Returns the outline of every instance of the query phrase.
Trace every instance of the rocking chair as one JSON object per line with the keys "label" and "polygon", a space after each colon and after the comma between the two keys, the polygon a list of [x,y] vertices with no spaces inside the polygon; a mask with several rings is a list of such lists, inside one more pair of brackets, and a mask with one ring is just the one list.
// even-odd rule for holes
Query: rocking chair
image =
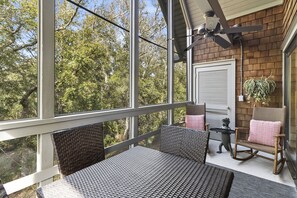
{"label": "rocking chair", "polygon": [[199,130],[208,131],[209,127],[209,125],[210,124],[206,123],[206,104],[204,103],[200,104],[187,104],[186,107],[186,117],[185,122],[186,128],[191,128],[197,130]]}
{"label": "rocking chair", "polygon": [[[284,166],[285,160],[283,156],[283,147],[285,134],[284,133],[284,128],[286,107],[280,108],[273,108],[255,107],[253,110],[253,114],[249,129],[239,128],[235,128],[235,138],[234,159],[239,160],[246,160],[250,159],[255,156],[257,156],[274,161],[273,174],[279,174]],[[258,154],[258,151],[268,153],[274,155],[274,159],[264,156]],[[245,152],[249,154],[247,157],[241,158],[237,156],[237,152]],[[249,148],[249,150],[244,150],[238,151],[237,147],[238,145],[243,146]],[[279,153],[281,158],[278,160]]]}

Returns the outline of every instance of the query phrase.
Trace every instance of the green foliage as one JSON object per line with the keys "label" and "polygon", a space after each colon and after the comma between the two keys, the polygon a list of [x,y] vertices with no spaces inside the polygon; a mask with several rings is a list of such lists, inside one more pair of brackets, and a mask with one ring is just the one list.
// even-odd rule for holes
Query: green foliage
{"label": "green foliage", "polygon": [[0,31],[0,63],[1,67],[0,72],[0,120],[6,120],[36,117],[37,99],[36,91],[31,93],[31,90],[35,90],[37,87],[37,44],[36,46],[37,38],[37,0],[11,0],[2,2],[0,22],[1,26]]}
{"label": "green foliage", "polygon": [[[129,86],[129,52],[128,45],[123,44],[129,37],[128,33],[123,34],[123,41],[119,41],[118,38],[120,31],[116,28],[104,21],[93,15],[80,11],[76,15],[71,24],[65,28],[57,28],[60,30],[56,32],[56,90],[56,114],[61,114],[85,111],[128,107],[129,96],[127,95]],[[114,4],[117,2],[113,2],[108,11],[106,7],[98,7],[94,8],[99,12],[110,11],[109,13],[116,13]],[[61,12],[71,13],[75,12],[73,7],[70,8],[63,4],[70,4],[64,1],[60,8]],[[69,21],[69,16],[65,16],[60,13],[58,16],[58,21]],[[60,24],[60,27],[65,27],[65,24]],[[73,12],[68,12],[71,8]],[[108,18],[113,17],[108,15]]]}
{"label": "green foliage", "polygon": [[145,133],[157,130],[162,125],[166,124],[167,122],[167,116],[166,111],[160,111],[162,112],[158,112],[149,114],[140,115],[139,117],[139,121],[138,130],[139,135],[145,134]]}
{"label": "green foliage", "polygon": [[20,138],[2,142],[0,142],[0,168],[1,166],[0,173],[0,179],[5,183],[33,173],[36,171],[36,145],[37,143],[36,136],[30,136],[28,137]]}
{"label": "green foliage", "polygon": [[248,101],[252,100],[255,103],[260,103],[267,106],[270,100],[270,96],[274,91],[276,87],[276,84],[274,80],[270,79],[271,76],[267,77],[263,77],[263,76],[259,79],[252,78],[245,81],[243,86],[245,91],[247,95],[247,99]]}
{"label": "green foliage", "polygon": [[[37,117],[37,29],[37,18],[38,14],[37,10],[38,4],[37,0],[11,0],[7,1],[1,1],[0,28],[0,113],[0,120],[12,120],[16,119]],[[0,142],[0,178],[4,183],[24,176],[32,173],[36,171],[36,136],[21,138]]]}
{"label": "green foliage", "polygon": [[185,101],[187,100],[186,97],[187,96],[186,91],[186,63],[180,62],[176,63],[175,62],[174,69],[175,73],[174,74],[174,101]]}

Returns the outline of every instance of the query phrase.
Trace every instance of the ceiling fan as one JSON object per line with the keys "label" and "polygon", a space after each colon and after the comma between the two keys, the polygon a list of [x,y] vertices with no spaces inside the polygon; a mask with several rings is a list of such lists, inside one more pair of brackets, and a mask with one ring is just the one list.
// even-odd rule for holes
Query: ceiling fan
{"label": "ceiling fan", "polygon": [[[198,27],[197,34],[193,35],[190,35],[195,37],[197,37],[196,38],[192,44],[187,47],[184,51],[187,51],[191,49],[196,45],[198,44],[199,40],[203,39],[211,39],[216,43],[221,46],[221,47],[226,48],[230,47],[232,44],[234,34],[239,34],[243,32],[256,31],[262,30],[263,26],[261,25],[248,26],[244,26],[236,25],[232,27],[229,27],[227,21],[219,4],[217,0],[208,0],[209,3],[212,9],[212,10],[208,11],[204,14],[205,22]],[[228,38],[226,38],[226,39],[222,37],[225,33]]]}

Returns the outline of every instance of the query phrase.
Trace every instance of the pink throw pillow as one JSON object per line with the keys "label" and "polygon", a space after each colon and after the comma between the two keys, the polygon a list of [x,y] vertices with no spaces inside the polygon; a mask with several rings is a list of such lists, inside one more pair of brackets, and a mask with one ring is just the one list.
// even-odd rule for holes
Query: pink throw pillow
{"label": "pink throw pillow", "polygon": [[276,122],[271,121],[267,121],[255,120],[252,119],[250,122],[250,131],[248,141],[251,142],[257,143],[270,146],[274,146],[274,142],[275,140],[274,136],[280,133],[281,126],[281,122],[279,121],[274,121]]}
{"label": "pink throw pillow", "polygon": [[186,128],[190,128],[192,129],[202,131],[200,130],[205,130],[204,121],[204,115],[186,115],[185,119],[186,127]]}

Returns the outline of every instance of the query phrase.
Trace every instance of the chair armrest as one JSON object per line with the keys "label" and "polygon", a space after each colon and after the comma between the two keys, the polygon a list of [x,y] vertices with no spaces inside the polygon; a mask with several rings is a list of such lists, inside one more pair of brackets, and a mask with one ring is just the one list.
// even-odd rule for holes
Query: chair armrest
{"label": "chair armrest", "polygon": [[284,142],[285,134],[278,134],[273,136],[275,139],[275,148],[277,151],[278,147],[282,147],[284,144]]}
{"label": "chair armrest", "polygon": [[4,187],[3,184],[0,183],[0,197],[3,198],[8,198],[8,196]]}
{"label": "chair armrest", "polygon": [[236,129],[241,131],[244,130],[249,130],[249,127],[235,127],[235,131]]}
{"label": "chair armrest", "polygon": [[285,137],[285,134],[276,134],[278,135],[274,135],[274,137],[279,138]]}
{"label": "chair armrest", "polygon": [[209,131],[209,128],[210,124],[209,123],[205,123],[205,131]]}
{"label": "chair armrest", "polygon": [[235,141],[237,142],[239,140],[247,140],[249,135],[249,128],[247,127],[235,127]]}
{"label": "chair armrest", "polygon": [[174,124],[171,125],[173,126],[184,126],[185,125],[185,121],[182,121],[178,122]]}
{"label": "chair armrest", "polygon": [[235,133],[249,133],[249,128],[247,127],[235,127]]}

